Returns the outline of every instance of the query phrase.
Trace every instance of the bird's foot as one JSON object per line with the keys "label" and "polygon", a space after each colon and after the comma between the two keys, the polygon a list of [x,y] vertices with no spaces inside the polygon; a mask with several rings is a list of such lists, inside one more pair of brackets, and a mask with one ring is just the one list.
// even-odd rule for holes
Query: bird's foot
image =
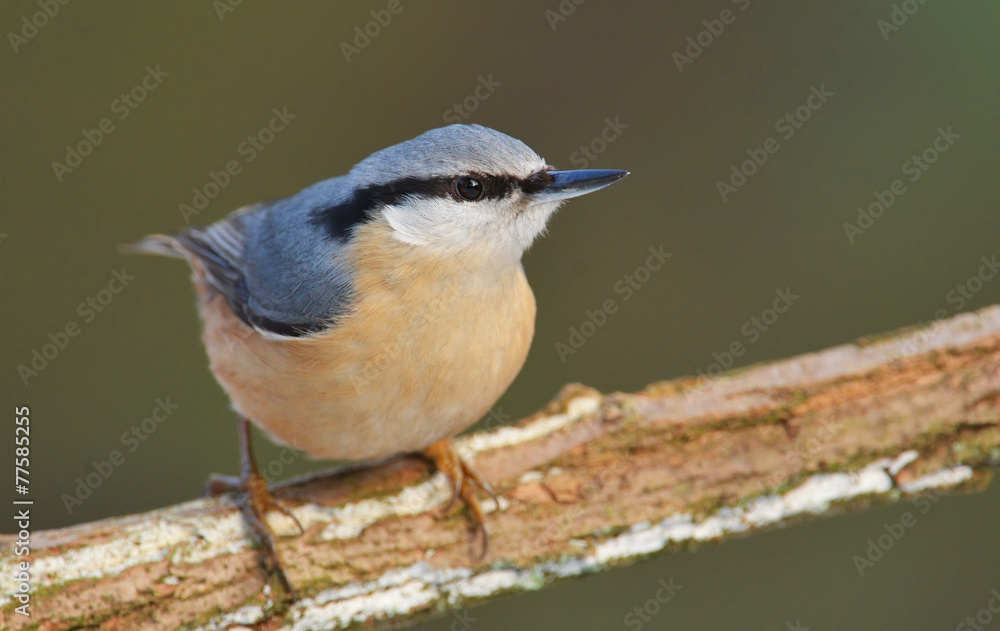
{"label": "bird's foot", "polygon": [[236,493],[245,522],[265,549],[264,564],[270,575],[277,579],[279,585],[294,602],[296,594],[285,572],[277,549],[273,532],[266,519],[267,512],[272,509],[277,510],[292,520],[299,529],[300,534],[304,534],[304,528],[292,512],[272,497],[268,489],[266,481],[260,474],[252,454],[251,437],[249,421],[241,415],[238,419],[238,433],[240,441],[241,473],[240,478],[212,475],[206,484],[206,495],[217,495],[228,492]]}
{"label": "bird's foot", "polygon": [[213,474],[206,483],[205,494],[212,496],[235,492],[245,522],[265,550],[265,569],[276,578],[280,586],[292,600],[296,600],[296,595],[291,583],[284,571],[282,562],[276,546],[274,534],[266,518],[268,511],[276,510],[291,519],[303,535],[304,529],[300,522],[290,510],[272,496],[263,477],[257,471],[245,472],[242,478]]}
{"label": "bird's foot", "polygon": [[435,464],[436,468],[447,476],[453,485],[452,497],[442,509],[442,514],[451,509],[460,497],[469,509],[471,516],[470,528],[474,539],[482,537],[482,545],[478,560],[485,558],[489,550],[489,533],[484,514],[475,493],[475,487],[479,487],[489,494],[499,510],[499,501],[491,486],[463,461],[455,451],[452,439],[446,439],[433,444],[422,453]]}

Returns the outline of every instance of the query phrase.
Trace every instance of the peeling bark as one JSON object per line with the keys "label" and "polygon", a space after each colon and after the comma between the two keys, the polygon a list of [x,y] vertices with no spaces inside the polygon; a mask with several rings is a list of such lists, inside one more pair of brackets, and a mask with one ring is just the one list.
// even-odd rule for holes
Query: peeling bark
{"label": "peeling bark", "polygon": [[[0,627],[18,629],[100,628],[105,629],[218,628],[240,625],[263,629],[332,629],[374,619],[394,623],[460,607],[505,593],[537,588],[564,577],[599,571],[646,556],[835,511],[849,504],[899,500],[932,489],[968,490],[986,484],[985,466],[1000,462],[1000,305],[917,329],[732,372],[710,380],[683,379],[653,384],[638,393],[604,395],[579,385],[567,386],[552,405],[516,425],[470,435],[458,441],[460,451],[498,492],[502,509],[490,513],[491,555],[477,563],[461,509],[440,517],[435,511],[449,497],[446,482],[420,459],[407,457],[300,479],[279,486],[275,494],[290,506],[307,531],[300,537],[286,516],[271,514],[288,575],[304,598],[290,607],[275,601],[233,501],[228,497],[202,499],[152,512],[33,534],[31,618],[15,614],[11,599],[0,606]],[[0,535],[0,595],[13,591],[13,537]]]}

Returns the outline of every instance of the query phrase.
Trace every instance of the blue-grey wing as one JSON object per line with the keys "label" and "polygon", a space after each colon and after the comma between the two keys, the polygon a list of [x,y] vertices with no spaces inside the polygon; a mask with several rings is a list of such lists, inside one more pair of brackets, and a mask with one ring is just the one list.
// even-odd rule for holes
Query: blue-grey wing
{"label": "blue-grey wing", "polygon": [[241,320],[269,337],[296,338],[312,336],[328,329],[349,309],[351,284],[350,272],[342,256],[347,235],[335,239],[318,225],[315,217],[354,212],[345,201],[343,178],[334,178],[305,189],[293,197],[246,207],[207,227],[189,229],[173,235],[153,235],[132,246],[131,250],[195,259],[208,284],[225,298],[234,314]]}

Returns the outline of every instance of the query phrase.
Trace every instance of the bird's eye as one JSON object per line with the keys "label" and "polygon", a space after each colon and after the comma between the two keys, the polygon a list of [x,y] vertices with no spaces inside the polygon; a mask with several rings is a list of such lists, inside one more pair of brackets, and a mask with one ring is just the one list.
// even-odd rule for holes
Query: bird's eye
{"label": "bird's eye", "polygon": [[471,201],[477,200],[482,196],[484,188],[483,183],[478,179],[468,176],[463,176],[456,179],[454,186],[455,190],[461,198]]}

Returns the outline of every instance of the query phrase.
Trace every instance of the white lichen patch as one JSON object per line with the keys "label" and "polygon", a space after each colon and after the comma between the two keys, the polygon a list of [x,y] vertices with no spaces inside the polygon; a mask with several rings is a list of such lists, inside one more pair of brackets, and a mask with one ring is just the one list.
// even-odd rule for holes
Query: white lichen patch
{"label": "white lichen patch", "polygon": [[224,516],[208,516],[184,520],[184,524],[198,536],[194,542],[176,549],[170,560],[174,563],[199,563],[223,554],[231,554],[237,552],[250,545],[241,513],[237,512]]}
{"label": "white lichen patch", "polygon": [[962,465],[946,469],[918,478],[908,483],[900,485],[900,489],[905,493],[910,494],[915,494],[930,489],[941,488],[955,486],[969,479],[973,476],[973,470],[967,466]]}
{"label": "white lichen patch", "polygon": [[524,473],[519,477],[518,482],[520,484],[526,484],[543,480],[545,476],[542,472],[536,470],[532,470]]}
{"label": "white lichen patch", "polygon": [[329,629],[342,628],[360,621],[383,618],[407,613],[441,598],[440,586],[459,583],[473,575],[472,570],[465,568],[435,570],[423,561],[407,567],[390,570],[376,580],[327,590],[312,598],[301,601],[295,605],[289,617],[290,623],[285,629]]}
{"label": "white lichen patch", "polygon": [[525,426],[517,427],[504,427],[493,431],[474,434],[462,438],[456,441],[456,450],[462,458],[471,461],[477,453],[529,442],[555,432],[589,414],[596,412],[600,406],[600,398],[591,396],[582,396],[571,400],[567,405],[567,412],[539,419]]}
{"label": "white lichen patch", "polygon": [[548,477],[556,476],[564,472],[560,467],[552,467],[544,471],[534,470],[526,472],[519,477],[518,482],[519,485],[528,484],[541,481]]}
{"label": "white lichen patch", "polygon": [[451,486],[445,475],[438,473],[429,480],[418,485],[405,488],[397,494],[388,497],[364,500],[331,509],[332,520],[320,535],[323,540],[346,539],[357,537],[368,526],[386,517],[394,516],[422,514],[449,500],[451,496]]}
{"label": "white lichen patch", "polygon": [[381,591],[332,602],[312,607],[297,607],[292,615],[293,623],[285,628],[295,631],[319,631],[342,628],[354,623],[406,614],[431,603],[439,598],[439,593],[435,590],[427,587],[417,580],[412,580],[400,586]]}
{"label": "white lichen patch", "polygon": [[508,569],[487,571],[470,578],[459,581],[445,588],[451,595],[450,601],[457,602],[457,597],[472,598],[481,598],[505,591],[509,591],[516,588],[523,589],[530,588],[536,581],[526,581],[525,572]]}
{"label": "white lichen patch", "polygon": [[[224,516],[212,515],[177,519],[178,523],[191,529],[198,536],[194,542],[177,548],[171,557],[173,563],[199,563],[224,554],[233,554],[251,546],[250,535],[240,512],[235,512]],[[305,529],[316,523],[326,523],[333,519],[333,509],[325,507],[306,504],[292,511]],[[277,511],[271,511],[268,515],[268,522],[277,537],[298,535],[299,531],[293,520]]]}
{"label": "white lichen patch", "polygon": [[484,514],[489,514],[498,511],[505,511],[511,505],[509,500],[502,496],[497,495],[495,503],[492,498],[481,503],[481,509]]}
{"label": "white lichen patch", "polygon": [[344,628],[365,620],[378,619],[407,614],[414,610],[443,599],[452,604],[471,598],[482,598],[509,591],[537,589],[545,583],[544,574],[536,570],[494,569],[477,574],[467,568],[436,570],[422,562],[407,567],[390,571],[375,581],[328,590],[312,598],[295,604],[289,616],[289,622],[283,629],[297,631],[311,629],[331,629]]}
{"label": "white lichen patch", "polygon": [[[598,566],[604,565],[610,561],[648,554],[661,550],[668,542],[690,540],[694,538],[695,523],[691,515],[682,514],[669,517],[656,524],[644,529],[633,530],[597,544],[587,560]],[[714,517],[701,523],[712,524]]]}
{"label": "white lichen patch", "polygon": [[197,628],[197,631],[234,631],[240,628],[247,628],[238,625],[253,625],[266,620],[266,613],[263,607],[259,605],[247,605],[233,612],[225,614],[214,619],[208,623],[202,626]]}
{"label": "white lichen patch", "polygon": [[887,469],[888,473],[893,476],[896,476],[904,468],[919,457],[919,453],[914,450],[908,450],[899,455]]}
{"label": "white lichen patch", "polygon": [[[887,471],[900,469],[912,460],[911,452],[905,452],[895,459],[880,459],[857,472],[814,475],[799,486],[782,495],[773,495],[755,499],[745,507],[723,508],[712,516],[696,523],[691,515],[683,514],[669,517],[653,526],[633,529],[628,532],[598,544],[592,556],[596,562],[603,564],[613,560],[648,554],[659,550],[670,543],[704,541],[780,522],[804,514],[825,512],[833,502],[847,501],[860,496],[883,494],[893,489],[893,482]],[[940,472],[931,481],[940,486],[952,486],[964,479],[959,474]],[[907,493],[914,486],[901,488]]]}
{"label": "white lichen patch", "polygon": [[[38,557],[32,562],[31,571],[33,587],[58,584],[86,578],[97,578],[118,573],[133,566],[161,561],[165,558],[171,548],[189,539],[193,534],[190,529],[173,523],[157,521],[123,528],[121,536],[109,541],[67,551],[59,555]],[[13,557],[0,561],[0,592],[7,594],[14,592],[14,567],[21,559]]]}
{"label": "white lichen patch", "polygon": [[[334,519],[335,508],[313,504],[304,504],[294,508],[293,507],[292,512],[299,521],[301,525],[304,529],[308,529],[316,524],[323,523],[327,523]],[[285,520],[287,527],[281,531],[277,530],[278,524],[271,522],[269,517],[269,521],[278,536],[294,536],[299,534],[297,529],[292,521],[282,515],[281,517]]]}
{"label": "white lichen patch", "polygon": [[473,570],[465,568],[434,569],[425,562],[418,562],[413,565],[388,571],[376,580],[344,586],[327,590],[302,603],[307,605],[311,603],[322,604],[339,601],[403,585],[412,581],[417,581],[429,586],[437,586],[447,584],[467,578],[473,575]]}

